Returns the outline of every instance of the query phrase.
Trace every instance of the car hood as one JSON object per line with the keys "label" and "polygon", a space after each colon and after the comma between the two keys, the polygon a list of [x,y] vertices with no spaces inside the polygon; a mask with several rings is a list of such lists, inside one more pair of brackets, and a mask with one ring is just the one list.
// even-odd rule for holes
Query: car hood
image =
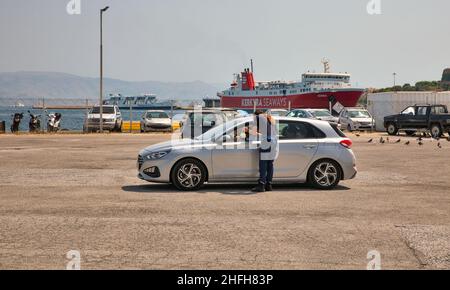
{"label": "car hood", "polygon": [[399,116],[397,115],[390,115],[383,117],[386,119],[393,119]]}
{"label": "car hood", "polygon": [[339,118],[331,116],[327,117],[317,117],[318,120],[322,120],[330,122],[331,120],[331,122],[335,122],[337,123],[339,119]]}
{"label": "car hood", "polygon": [[140,151],[140,155],[142,155],[151,152],[161,151],[169,149],[185,148],[189,147],[193,147],[197,145],[201,145],[202,144],[202,140],[189,139],[187,138],[185,139],[178,139],[164,142],[149,146]]}
{"label": "car hood", "polygon": [[146,118],[146,121],[149,122],[153,123],[170,124],[171,122],[171,120],[167,118],[154,118],[150,119]]}
{"label": "car hood", "polygon": [[351,118],[352,121],[363,122],[372,122],[372,118]]}
{"label": "car hood", "polygon": [[[116,115],[114,114],[107,114],[103,113],[103,119],[115,119],[116,117]],[[88,114],[88,118],[100,118],[100,114]]]}

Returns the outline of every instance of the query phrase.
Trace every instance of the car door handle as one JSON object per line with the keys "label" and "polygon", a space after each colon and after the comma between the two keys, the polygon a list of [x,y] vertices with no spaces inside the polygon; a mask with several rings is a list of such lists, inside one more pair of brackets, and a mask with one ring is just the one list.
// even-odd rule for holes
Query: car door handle
{"label": "car door handle", "polygon": [[304,145],[302,146],[306,149],[311,149],[316,148],[316,145]]}

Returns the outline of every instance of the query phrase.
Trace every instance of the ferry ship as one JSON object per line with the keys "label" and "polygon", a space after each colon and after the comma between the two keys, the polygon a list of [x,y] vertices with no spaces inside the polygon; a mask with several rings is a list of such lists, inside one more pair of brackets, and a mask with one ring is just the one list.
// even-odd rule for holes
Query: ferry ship
{"label": "ferry ship", "polygon": [[140,109],[144,110],[153,109],[166,110],[171,109],[172,105],[176,106],[170,101],[158,101],[156,95],[152,94],[146,94],[135,96],[124,96],[120,94],[109,94],[109,99],[105,100],[104,103],[106,105],[117,105],[121,109],[128,109],[131,107],[134,109]]}
{"label": "ferry ship", "polygon": [[301,81],[293,81],[289,82],[285,81],[255,82],[253,73],[253,69],[245,69],[241,74],[235,74],[235,78],[229,89],[218,93],[218,97],[220,97],[222,107],[241,109],[252,109],[259,108],[263,109],[274,108],[294,109],[295,108],[329,108],[331,99],[334,104],[337,101],[345,107],[352,107],[356,106],[359,99],[365,91],[365,89],[353,88],[350,82],[351,75],[347,73],[331,73],[329,61],[323,59],[324,73],[303,73]]}

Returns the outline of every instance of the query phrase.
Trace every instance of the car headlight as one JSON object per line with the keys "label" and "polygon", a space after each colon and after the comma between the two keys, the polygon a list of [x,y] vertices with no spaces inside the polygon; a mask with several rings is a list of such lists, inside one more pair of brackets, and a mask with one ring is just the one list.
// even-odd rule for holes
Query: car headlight
{"label": "car headlight", "polygon": [[167,155],[171,150],[170,149],[168,150],[159,151],[155,152],[152,152],[145,156],[144,158],[148,160],[153,160],[160,159]]}

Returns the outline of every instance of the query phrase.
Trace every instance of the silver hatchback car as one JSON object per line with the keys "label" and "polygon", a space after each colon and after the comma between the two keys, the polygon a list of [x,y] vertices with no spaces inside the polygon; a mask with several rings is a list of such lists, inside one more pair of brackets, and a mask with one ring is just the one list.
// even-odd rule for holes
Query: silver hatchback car
{"label": "silver hatchback car", "polygon": [[[227,122],[193,139],[184,139],[174,140],[147,147],[139,153],[137,164],[139,178],[151,182],[171,183],[181,190],[197,190],[206,182],[210,183],[219,182],[256,182],[258,175],[259,147],[260,141],[250,139],[248,132],[254,121],[253,117],[246,117]],[[352,141],[345,136],[338,128],[325,121],[276,116],[279,140],[279,155],[274,165],[275,170],[274,177],[274,183],[302,183],[307,182],[318,189],[331,189],[337,186],[340,180],[355,178],[357,173],[355,157],[351,149]]]}

